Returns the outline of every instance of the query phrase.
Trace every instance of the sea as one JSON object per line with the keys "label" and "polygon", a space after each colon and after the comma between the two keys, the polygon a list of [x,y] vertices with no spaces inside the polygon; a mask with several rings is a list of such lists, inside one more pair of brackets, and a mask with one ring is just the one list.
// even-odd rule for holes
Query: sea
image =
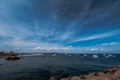
{"label": "sea", "polygon": [[50,77],[55,77],[56,79],[57,80],[67,77],[71,75],[72,76],[76,76],[88,74],[92,72],[97,72],[104,71],[106,69],[111,67],[120,65],[120,54],[114,54],[113,53],[114,57],[106,57],[102,54],[97,54],[97,58],[96,55],[90,54],[85,55],[83,54],[58,54],[52,55],[54,54],[49,54],[45,56],[31,56],[21,57],[21,59],[17,60],[5,60],[4,58],[0,58],[0,80],[50,80]]}

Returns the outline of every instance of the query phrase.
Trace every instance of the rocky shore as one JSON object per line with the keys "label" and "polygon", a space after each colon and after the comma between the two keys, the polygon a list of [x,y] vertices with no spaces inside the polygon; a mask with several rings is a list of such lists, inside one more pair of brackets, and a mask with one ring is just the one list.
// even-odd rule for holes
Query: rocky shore
{"label": "rocky shore", "polygon": [[[87,75],[73,76],[68,76],[70,77],[59,79],[62,80],[120,80],[120,66],[116,66],[118,67],[112,67],[101,72],[95,73],[91,73]],[[51,79],[49,80],[56,80],[55,77],[51,77]]]}
{"label": "rocky shore", "polygon": [[15,53],[12,51],[10,52],[0,52],[0,57],[6,58],[4,59],[6,60],[16,60],[20,59],[19,55]]}

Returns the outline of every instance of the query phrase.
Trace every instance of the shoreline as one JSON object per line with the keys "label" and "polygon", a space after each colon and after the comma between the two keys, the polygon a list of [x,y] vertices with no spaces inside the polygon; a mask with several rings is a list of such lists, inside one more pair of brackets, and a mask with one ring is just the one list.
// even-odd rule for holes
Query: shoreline
{"label": "shoreline", "polygon": [[[70,77],[59,79],[62,80],[120,80],[120,64],[119,66],[108,68],[110,69],[104,69],[106,70],[96,73],[97,72],[90,73],[87,75],[73,76],[68,76]],[[51,77],[50,80],[57,80],[53,77]]]}
{"label": "shoreline", "polygon": [[39,53],[41,54],[36,54],[32,53],[34,54],[21,54],[17,55],[20,57],[24,57],[27,56],[25,57],[30,56],[44,56],[46,55]]}

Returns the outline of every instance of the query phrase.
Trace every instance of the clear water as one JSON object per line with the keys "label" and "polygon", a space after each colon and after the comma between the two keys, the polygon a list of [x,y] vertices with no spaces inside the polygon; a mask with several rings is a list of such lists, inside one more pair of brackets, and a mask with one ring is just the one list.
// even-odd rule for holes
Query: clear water
{"label": "clear water", "polygon": [[49,80],[51,76],[55,76],[58,80],[63,77],[66,77],[70,75],[75,75],[86,74],[90,72],[98,72],[110,67],[120,65],[120,55],[116,55],[116,57],[114,58],[104,58],[103,55],[97,55],[100,57],[96,58],[93,58],[92,55],[87,55],[87,57],[85,57],[81,54],[82,55],[71,55],[71,56],[59,54],[55,56],[48,55],[44,57],[23,57],[19,60],[13,61],[7,61],[2,58],[0,58],[0,80]]}

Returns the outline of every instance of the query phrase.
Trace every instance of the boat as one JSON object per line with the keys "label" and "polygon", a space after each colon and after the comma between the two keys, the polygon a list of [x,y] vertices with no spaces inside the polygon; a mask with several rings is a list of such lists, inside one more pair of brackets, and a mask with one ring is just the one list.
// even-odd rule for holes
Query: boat
{"label": "boat", "polygon": [[73,55],[69,55],[67,56],[71,56]]}
{"label": "boat", "polygon": [[108,54],[103,56],[106,58],[117,57],[114,55]]}
{"label": "boat", "polygon": [[93,58],[98,58],[98,55],[93,55]]}
{"label": "boat", "polygon": [[52,56],[56,56],[56,54],[52,54]]}
{"label": "boat", "polygon": [[84,58],[85,57],[88,55],[84,54]]}

